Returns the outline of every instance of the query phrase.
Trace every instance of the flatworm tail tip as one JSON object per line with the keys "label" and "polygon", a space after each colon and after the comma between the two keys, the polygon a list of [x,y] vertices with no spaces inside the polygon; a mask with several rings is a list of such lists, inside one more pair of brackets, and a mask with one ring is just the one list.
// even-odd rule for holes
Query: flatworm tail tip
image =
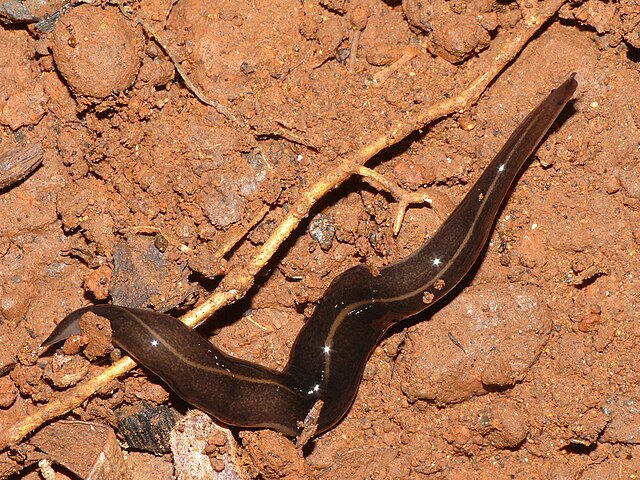
{"label": "flatworm tail tip", "polygon": [[572,72],[569,76],[569,78],[553,91],[558,92],[559,96],[558,101],[560,105],[564,105],[569,101],[577,89],[578,85],[578,82],[575,77],[577,74],[577,72]]}
{"label": "flatworm tail tip", "polygon": [[577,72],[572,72],[569,77],[569,81],[577,87],[578,83],[579,83],[576,79]]}
{"label": "flatworm tail tip", "polygon": [[44,340],[40,346],[40,348],[47,348],[62,341],[63,341],[72,336],[81,334],[79,323],[79,320],[82,315],[84,309],[80,309],[80,315],[78,310],[73,312],[66,317],[57,325],[49,336]]}
{"label": "flatworm tail tip", "polygon": [[55,331],[41,343],[40,348],[42,349],[46,349],[51,346],[63,340],[56,335],[54,336]]}

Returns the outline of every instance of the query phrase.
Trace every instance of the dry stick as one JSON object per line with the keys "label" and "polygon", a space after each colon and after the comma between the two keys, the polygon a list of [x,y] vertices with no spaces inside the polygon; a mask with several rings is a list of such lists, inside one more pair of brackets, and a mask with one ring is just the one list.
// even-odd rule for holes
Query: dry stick
{"label": "dry stick", "polygon": [[356,62],[358,50],[359,45],[361,36],[361,30],[356,29],[353,34],[351,42],[350,50],[350,55],[347,62],[348,69],[350,72],[354,72],[356,67]]}
{"label": "dry stick", "polygon": [[376,73],[373,77],[374,82],[379,86],[383,84],[389,77],[401,68],[405,64],[421,53],[416,46],[410,45],[404,51],[400,58],[383,70]]}
{"label": "dry stick", "polygon": [[[220,260],[244,238],[252,228],[256,226],[265,216],[269,212],[269,207],[265,204],[250,221],[243,225],[240,231],[226,238],[222,245],[217,249],[213,256],[214,260]],[[186,254],[192,253],[192,249],[174,237],[168,234],[158,227],[146,225],[126,227],[119,230],[119,233],[127,233],[152,235],[157,234],[161,235],[172,245],[181,251]],[[391,194],[399,196],[396,198],[402,198],[400,190],[396,189]],[[412,203],[418,203],[418,200]]]}
{"label": "dry stick", "polygon": [[248,233],[254,227],[266,216],[270,209],[268,205],[264,205],[253,217],[251,221],[242,226],[241,230],[235,234],[227,237],[223,243],[216,251],[213,256],[215,260],[220,260],[238,244]]}
{"label": "dry stick", "polygon": [[[197,325],[220,308],[242,297],[252,285],[255,276],[273,255],[280,245],[307,215],[311,207],[325,194],[345,181],[353,171],[382,150],[398,142],[413,132],[449,114],[462,111],[474,103],[491,82],[518,54],[543,23],[550,19],[566,0],[550,0],[544,3],[545,10],[529,17],[526,21],[522,31],[506,41],[497,55],[493,58],[488,70],[477,78],[461,93],[431,108],[419,115],[408,125],[397,125],[395,131],[383,136],[341,161],[337,167],[331,166],[326,176],[301,193],[301,197],[281,222],[267,241],[244,269],[230,273],[212,296],[201,305],[186,315],[181,319],[189,326]],[[137,365],[130,357],[123,357],[100,374],[65,392],[33,414],[20,419],[0,433],[0,450],[23,439],[26,435],[46,422],[64,414],[79,406],[97,391]],[[231,290],[222,290],[231,286]]]}
{"label": "dry stick", "polygon": [[188,89],[203,103],[214,108],[219,113],[234,123],[239,126],[246,126],[245,120],[240,120],[233,115],[224,105],[209,98],[196,83],[194,83],[186,73],[184,69],[176,59],[175,53],[168,46],[156,33],[154,29],[138,16],[137,20],[150,37],[154,39],[169,57]]}

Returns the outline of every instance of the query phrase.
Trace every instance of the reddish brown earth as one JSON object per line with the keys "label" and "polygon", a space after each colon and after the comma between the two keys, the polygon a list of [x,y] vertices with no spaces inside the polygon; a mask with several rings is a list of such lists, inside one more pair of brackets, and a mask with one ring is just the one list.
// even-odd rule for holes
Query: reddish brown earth
{"label": "reddish brown earth", "polygon": [[[182,313],[206,297],[227,271],[247,261],[302,192],[342,156],[364,146],[410,115],[461,90],[493,61],[492,45],[522,26],[522,9],[535,8],[537,3],[484,0],[386,3],[380,0],[252,1],[145,0],[131,4],[82,5],[66,10],[51,32],[36,31],[33,24],[19,23],[0,29],[0,154],[38,142],[44,146],[44,164],[24,180],[0,191],[0,430],[26,414],[37,412],[54,394],[101,370],[110,360],[88,361],[79,355],[38,357],[37,346],[67,312],[86,304],[108,301]],[[273,432],[243,432],[239,437],[243,471],[254,478],[402,479],[531,478],[560,480],[637,478],[640,467],[640,320],[637,290],[640,285],[640,6],[633,0],[609,2],[575,0],[566,4],[468,111],[445,118],[369,165],[411,191],[425,187],[437,200],[432,208],[410,208],[398,237],[392,236],[393,198],[355,178],[324,199],[262,274],[247,298],[209,322],[213,342],[232,354],[273,367],[282,367],[298,330],[337,273],[363,261],[376,268],[412,252],[452,209],[524,115],[572,71],[580,82],[575,101],[524,172],[498,222],[480,268],[456,299],[388,336],[372,354],[354,407],[337,427],[314,440],[301,455],[289,440]],[[114,410],[131,403],[169,404],[184,412],[185,406],[140,368],[69,414],[68,418],[117,425]],[[28,438],[0,453],[0,478],[41,479],[34,463],[46,449],[46,441]],[[132,478],[171,478],[172,457],[132,452],[126,459]],[[174,60],[204,95],[226,108],[228,117],[197,100],[175,69]],[[218,248],[239,233],[242,241],[222,262],[214,256]],[[47,12],[36,2],[25,2],[40,20],[60,6],[51,1]],[[268,213],[246,237],[240,233],[267,206]],[[418,54],[394,71],[386,70],[409,50]],[[208,445],[229,446],[227,437],[214,437]],[[224,460],[211,453],[211,464],[220,471]],[[312,236],[318,231],[336,230],[333,237]],[[152,29],[167,50],[153,40]]]}

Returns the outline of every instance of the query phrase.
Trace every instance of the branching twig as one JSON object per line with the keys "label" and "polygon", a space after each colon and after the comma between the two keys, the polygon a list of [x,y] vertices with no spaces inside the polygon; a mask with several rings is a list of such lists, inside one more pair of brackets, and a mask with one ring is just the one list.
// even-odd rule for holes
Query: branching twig
{"label": "branching twig", "polygon": [[393,234],[396,235],[399,233],[404,217],[406,210],[410,204],[426,203],[431,204],[433,201],[422,192],[407,192],[399,187],[384,176],[369,168],[361,166],[355,169],[353,173],[361,176],[375,187],[381,188],[389,192],[394,198],[398,204],[393,226]]}
{"label": "branching twig", "polygon": [[[314,204],[332,189],[340,185],[356,170],[380,151],[400,141],[416,130],[421,129],[435,121],[453,113],[463,111],[475,103],[487,87],[506,66],[513,60],[542,25],[553,16],[566,0],[550,0],[543,3],[542,9],[526,18],[521,31],[503,41],[498,53],[492,59],[486,70],[457,95],[429,108],[404,124],[398,124],[387,133],[329,168],[328,173],[304,191],[270,237],[245,267],[230,272],[215,292],[201,305],[181,318],[189,326],[196,326],[222,307],[243,297],[252,285],[255,277],[308,213]],[[136,363],[128,357],[124,357],[97,376],[67,391],[31,415],[20,419],[0,433],[0,450],[20,441],[26,435],[47,421],[62,415],[77,407],[111,381],[135,367]]]}

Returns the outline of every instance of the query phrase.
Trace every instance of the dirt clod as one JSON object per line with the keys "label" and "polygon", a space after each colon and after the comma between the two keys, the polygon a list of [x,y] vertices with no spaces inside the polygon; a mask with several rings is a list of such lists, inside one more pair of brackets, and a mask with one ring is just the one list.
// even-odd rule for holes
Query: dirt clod
{"label": "dirt clod", "polygon": [[139,46],[139,38],[136,32],[117,10],[110,8],[100,8],[88,5],[82,5],[73,9],[56,24],[52,40],[51,47],[56,65],[71,89],[77,95],[101,99],[121,92],[128,88],[135,79],[140,65]]}

